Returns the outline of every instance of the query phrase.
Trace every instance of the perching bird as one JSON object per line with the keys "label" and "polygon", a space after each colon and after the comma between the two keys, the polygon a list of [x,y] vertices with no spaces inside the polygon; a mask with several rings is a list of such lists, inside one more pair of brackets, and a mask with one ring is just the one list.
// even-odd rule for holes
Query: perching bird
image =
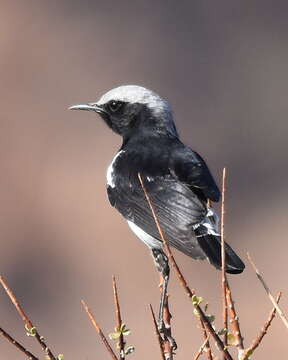
{"label": "perching bird", "polygon": [[[167,286],[169,274],[168,261],[164,253],[160,236],[152,214],[139,180],[138,174],[140,174],[165,234],[169,244],[194,259],[208,259],[217,269],[221,269],[221,238],[219,234],[217,215],[213,209],[207,205],[208,200],[218,203],[220,196],[220,192],[204,160],[195,152],[180,141],[173,119],[171,108],[168,102],[152,91],[140,86],[128,85],[115,88],[103,95],[98,102],[93,102],[71,106],[70,109],[94,111],[99,114],[109,127],[123,138],[122,146],[109,166],[107,173],[107,190],[110,203],[123,215],[132,231],[150,248],[158,269],[162,274]],[[244,269],[245,265],[227,243],[225,247],[226,259],[226,272],[234,274],[241,273]]]}

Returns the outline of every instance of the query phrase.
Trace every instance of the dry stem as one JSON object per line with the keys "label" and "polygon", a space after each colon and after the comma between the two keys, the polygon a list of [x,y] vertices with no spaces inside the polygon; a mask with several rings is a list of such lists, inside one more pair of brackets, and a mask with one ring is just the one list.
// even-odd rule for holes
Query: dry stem
{"label": "dry stem", "polygon": [[155,333],[157,336],[158,343],[160,348],[161,356],[162,360],[165,360],[165,355],[164,351],[163,340],[159,331],[156,320],[154,312],[151,303],[150,306],[150,310],[152,315],[154,327],[155,329]]}
{"label": "dry stem", "polygon": [[[245,354],[242,360],[247,360],[250,355],[255,351],[258,346],[259,348],[259,346],[267,332],[272,322],[275,317],[276,313],[276,308],[274,307],[270,314],[261,331],[257,338],[255,339],[251,345],[245,352]],[[279,303],[282,294],[280,291],[277,296],[276,302]]]}
{"label": "dry stem", "polygon": [[123,334],[121,331],[121,327],[122,323],[120,306],[117,288],[115,277],[114,275],[112,279],[113,287],[114,301],[115,305],[116,323],[116,328],[119,332],[120,331],[119,343],[120,359],[125,359],[125,343]]}
{"label": "dry stem", "polygon": [[199,318],[200,322],[202,328],[204,340],[204,342],[207,338],[207,342],[205,346],[206,348],[207,359],[209,360],[213,360],[213,357],[211,348],[210,343],[206,329],[202,320],[200,319]]}
{"label": "dry stem", "polygon": [[179,280],[181,284],[190,298],[195,294],[195,290],[194,289],[190,289],[175,260],[170,248],[167,242],[155,211],[145,187],[140,173],[138,173],[138,177],[150,208],[155,222],[166,251],[169,259],[172,264],[172,265],[175,270]]}
{"label": "dry stem", "polygon": [[227,284],[227,291],[226,289],[227,302],[230,314],[231,320],[231,324],[233,329],[233,333],[237,341],[236,347],[237,345],[238,350],[243,350],[244,348],[243,339],[240,328],[239,317],[237,316],[235,307],[234,302],[232,297],[232,293],[228,281]]}
{"label": "dry stem", "polygon": [[5,329],[0,328],[0,334],[4,337],[11,343],[19,350],[23,353],[28,357],[28,360],[40,360],[35,356],[22,345],[18,342],[10,335],[4,330]]}
{"label": "dry stem", "polygon": [[[225,237],[224,225],[225,223],[225,202],[226,180],[226,168],[223,168],[222,181],[222,189],[221,212],[221,258],[222,287],[223,315],[223,328],[228,330],[228,321],[227,300],[226,293],[227,289],[227,285],[228,281],[227,280],[226,270]],[[227,332],[224,333],[224,338],[223,340],[224,346],[227,346]]]}
{"label": "dry stem", "polygon": [[33,324],[22,308],[13,292],[12,291],[9,287],[3,276],[0,276],[0,282],[10,299],[13,304],[24,322],[28,330],[33,330],[33,335],[37,340],[43,350],[50,360],[56,360],[55,356],[52,353],[44,341],[44,338],[39,334],[37,330],[33,325]]}
{"label": "dry stem", "polygon": [[113,360],[118,360],[117,357],[114,352],[105,336],[97,322],[94,316],[84,301],[85,300],[81,300],[81,302],[92,324],[98,333],[101,339],[107,350],[110,354]]}
{"label": "dry stem", "polygon": [[[229,309],[233,331],[235,337],[237,341],[237,345],[238,350],[243,351],[244,347],[243,343],[243,339],[240,328],[239,319],[237,315],[232,297],[232,294],[228,280],[225,269],[226,269],[225,256],[225,203],[226,181],[226,168],[223,169],[222,184],[222,190],[221,213],[221,247],[222,269],[222,280],[223,302],[223,321],[224,329],[228,329],[228,314],[227,307]],[[224,345],[227,346],[227,331],[224,335]]]}
{"label": "dry stem", "polygon": [[[180,282],[185,291],[189,298],[192,298],[193,295],[195,295],[195,290],[191,290],[187,283],[176,262],[166,239],[155,211],[149,196],[144,185],[142,178],[140,173],[138,173],[138,177],[146,198],[151,210],[153,217],[158,229],[161,239],[163,243],[169,259],[171,261],[172,265],[176,272]],[[197,310],[200,317],[206,327],[216,342],[220,350],[225,356],[226,360],[233,360],[231,356],[228,351],[223,344],[222,340],[220,338],[213,328],[202,309],[199,305],[195,305],[195,309]]]}
{"label": "dry stem", "polygon": [[202,354],[209,340],[209,337],[208,337],[204,340],[203,344],[202,344],[194,358],[194,360],[198,360],[199,358]]}
{"label": "dry stem", "polygon": [[277,302],[271,293],[263,277],[260,273],[255,264],[252,260],[248,252],[247,254],[248,258],[255,271],[257,277],[263,286],[269,298],[274,306],[280,317],[287,329],[288,329],[288,321],[285,315],[277,303]]}

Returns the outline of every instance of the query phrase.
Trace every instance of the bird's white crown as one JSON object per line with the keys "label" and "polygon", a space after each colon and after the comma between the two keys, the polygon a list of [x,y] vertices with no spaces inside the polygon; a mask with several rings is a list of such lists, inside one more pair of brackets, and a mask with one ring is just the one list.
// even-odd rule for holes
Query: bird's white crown
{"label": "bird's white crown", "polygon": [[171,108],[168,102],[160,97],[159,95],[152,91],[143,87],[135,85],[124,85],[113,89],[104,94],[97,103],[97,104],[101,105],[106,103],[112,100],[125,102],[132,103],[137,103],[144,104],[150,108],[153,112],[155,114],[171,113]]}

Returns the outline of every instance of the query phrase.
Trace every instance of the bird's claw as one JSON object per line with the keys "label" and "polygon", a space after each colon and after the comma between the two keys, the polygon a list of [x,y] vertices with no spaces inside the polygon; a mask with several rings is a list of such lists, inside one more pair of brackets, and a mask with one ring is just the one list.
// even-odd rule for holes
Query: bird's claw
{"label": "bird's claw", "polygon": [[172,336],[171,336],[167,337],[167,338],[171,346],[172,352],[176,351],[178,346],[177,345],[176,341],[175,340]]}
{"label": "bird's claw", "polygon": [[167,328],[164,323],[163,320],[158,326],[159,333],[161,334],[163,341],[169,341],[172,351],[176,351],[178,346],[174,338],[172,337],[171,332],[171,328]]}

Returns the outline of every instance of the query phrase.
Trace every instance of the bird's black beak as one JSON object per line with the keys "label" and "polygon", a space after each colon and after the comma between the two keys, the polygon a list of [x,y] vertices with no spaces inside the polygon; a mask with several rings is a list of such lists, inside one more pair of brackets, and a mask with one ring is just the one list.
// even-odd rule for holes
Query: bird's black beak
{"label": "bird's black beak", "polygon": [[104,109],[96,103],[87,103],[85,104],[81,104],[73,105],[68,108],[70,110],[79,110],[94,111],[100,114],[101,114],[105,113]]}

